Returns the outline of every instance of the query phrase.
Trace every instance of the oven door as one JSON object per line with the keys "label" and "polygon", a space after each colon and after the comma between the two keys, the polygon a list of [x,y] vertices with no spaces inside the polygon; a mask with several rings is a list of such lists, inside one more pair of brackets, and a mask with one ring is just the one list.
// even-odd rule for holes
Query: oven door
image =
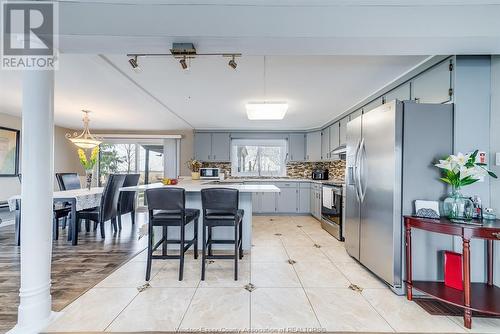
{"label": "oven door", "polygon": [[322,219],[321,224],[322,228],[339,240],[343,242],[342,223],[342,187],[324,186],[323,187]]}

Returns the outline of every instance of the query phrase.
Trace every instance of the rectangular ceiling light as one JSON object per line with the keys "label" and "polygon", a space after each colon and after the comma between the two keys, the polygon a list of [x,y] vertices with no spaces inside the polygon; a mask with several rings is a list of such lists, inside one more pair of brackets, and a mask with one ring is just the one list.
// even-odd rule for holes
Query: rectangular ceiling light
{"label": "rectangular ceiling light", "polygon": [[284,117],[288,109],[288,103],[284,102],[252,102],[246,104],[246,108],[247,116],[249,120],[282,120]]}

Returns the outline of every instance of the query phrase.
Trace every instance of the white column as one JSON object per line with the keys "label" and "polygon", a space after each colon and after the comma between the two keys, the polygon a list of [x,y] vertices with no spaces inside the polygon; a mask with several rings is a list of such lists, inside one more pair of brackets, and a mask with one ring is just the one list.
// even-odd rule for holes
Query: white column
{"label": "white column", "polygon": [[31,71],[23,72],[22,148],[22,197],[21,204],[21,271],[20,304],[18,310],[18,322],[12,332],[19,333],[38,333],[48,324],[52,317],[50,292],[51,282],[51,271],[52,237],[51,233],[53,202],[53,164],[54,136],[53,107],[54,101],[54,72],[50,70]]}

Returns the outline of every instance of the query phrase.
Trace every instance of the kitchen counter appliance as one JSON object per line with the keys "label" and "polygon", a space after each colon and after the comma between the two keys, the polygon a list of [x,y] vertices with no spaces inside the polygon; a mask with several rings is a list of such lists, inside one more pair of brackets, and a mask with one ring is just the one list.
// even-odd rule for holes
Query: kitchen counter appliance
{"label": "kitchen counter appliance", "polygon": [[220,175],[220,169],[218,168],[200,168],[200,179],[213,179],[211,180],[219,179]]}
{"label": "kitchen counter appliance", "polygon": [[[346,192],[346,218],[344,224],[345,247],[348,253],[390,286],[394,292],[402,294],[403,275],[402,240],[403,223],[402,216],[413,214],[413,202],[418,199],[437,200],[446,193],[446,186],[439,182],[440,172],[431,162],[453,153],[453,104],[424,104],[407,101],[391,101],[352,120],[347,125]],[[414,249],[421,249],[427,254],[436,254],[447,244],[440,239],[419,239],[415,235]],[[422,261],[414,264],[414,271],[419,277],[438,276],[439,262],[436,255],[433,263]]]}
{"label": "kitchen counter appliance", "polygon": [[317,169],[312,171],[312,176],[311,176],[313,180],[328,180],[329,176],[328,173],[328,169]]}
{"label": "kitchen counter appliance", "polygon": [[344,240],[343,235],[343,208],[344,204],[343,197],[343,187],[335,185],[322,185],[322,197],[321,220],[321,227],[341,242]]}

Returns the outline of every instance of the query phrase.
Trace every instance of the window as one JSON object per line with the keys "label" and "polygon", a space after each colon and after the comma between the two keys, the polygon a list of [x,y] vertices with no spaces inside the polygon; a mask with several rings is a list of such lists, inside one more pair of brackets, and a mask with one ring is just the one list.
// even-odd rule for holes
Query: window
{"label": "window", "polygon": [[121,143],[105,142],[100,145],[99,170],[99,180],[101,185],[105,184],[109,175],[115,173],[140,173],[140,177],[139,184],[146,184],[158,182],[163,178],[164,170],[163,145],[157,144]]}
{"label": "window", "polygon": [[235,139],[231,141],[232,159],[232,165],[231,172],[232,176],[286,176],[287,141],[284,139],[273,140],[253,139]]}

